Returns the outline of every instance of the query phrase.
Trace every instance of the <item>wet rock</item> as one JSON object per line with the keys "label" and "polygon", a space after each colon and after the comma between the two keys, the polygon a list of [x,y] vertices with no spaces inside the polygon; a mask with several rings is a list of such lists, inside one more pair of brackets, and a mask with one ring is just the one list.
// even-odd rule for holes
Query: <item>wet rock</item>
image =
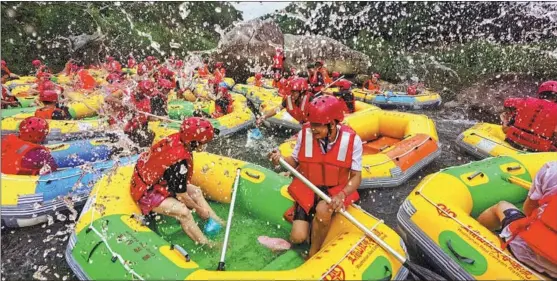
{"label": "wet rock", "polygon": [[461,106],[461,104],[456,101],[453,100],[443,104],[444,107],[447,108],[456,108]]}
{"label": "wet rock", "polygon": [[535,97],[538,85],[541,81],[525,74],[509,73],[505,73],[485,78],[462,90],[456,97],[456,101],[461,104],[466,105],[470,113],[477,115],[476,118],[487,121],[492,121],[496,120],[503,108],[503,103],[505,99],[512,97],[526,97],[528,96]]}

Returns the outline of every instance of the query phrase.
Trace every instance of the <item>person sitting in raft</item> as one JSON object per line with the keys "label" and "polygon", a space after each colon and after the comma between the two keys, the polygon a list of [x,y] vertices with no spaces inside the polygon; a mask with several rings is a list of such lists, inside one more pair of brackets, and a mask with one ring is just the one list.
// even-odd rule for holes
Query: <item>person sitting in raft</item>
{"label": "person sitting in raft", "polygon": [[[299,244],[309,240],[311,243],[309,257],[315,255],[320,249],[327,234],[334,211],[338,211],[348,206],[359,199],[359,195],[357,191],[361,181],[362,157],[363,148],[361,139],[350,127],[341,124],[347,109],[343,102],[332,96],[325,95],[312,100],[308,115],[308,123],[304,124],[301,130],[298,134],[296,144],[291,156],[285,157],[286,162],[297,169],[300,173],[324,192],[329,194],[332,198],[331,205],[320,199],[317,195],[301,181],[295,178],[288,188],[288,192],[295,200],[295,205],[286,213],[293,213],[293,224],[290,239],[292,243]],[[281,156],[280,151],[276,150],[269,155],[272,161],[276,166]]]}
{"label": "person sitting in raft", "polygon": [[203,61],[203,66],[196,68],[198,77],[202,78],[206,78],[210,75],[209,66],[208,68],[209,62],[207,58],[204,58]]}
{"label": "person sitting in raft", "polygon": [[281,86],[280,81],[282,77],[280,73],[278,72],[276,72],[273,77],[272,83],[272,87],[279,89],[280,89],[282,85]]}
{"label": "person sitting in raft", "polygon": [[257,72],[259,73],[256,73],[254,79],[255,77],[254,82],[254,86],[258,87],[262,87],[264,82],[263,80],[263,76],[261,72]]}
{"label": "person sitting in raft", "polygon": [[553,278],[557,278],[557,162],[553,161],[545,164],[538,172],[523,204],[523,213],[510,202],[502,201],[484,211],[478,218],[478,222],[490,230],[502,229],[500,236],[504,239],[503,248],[508,248],[514,257],[538,272],[545,273]]}
{"label": "person sitting in raft", "polygon": [[151,113],[160,116],[164,116],[168,115],[167,110],[167,106],[168,96],[171,90],[174,89],[174,85],[169,79],[159,78],[157,82],[157,89],[152,94],[150,99]]}
{"label": "person sitting in raft", "polygon": [[281,104],[275,108],[268,111],[258,118],[256,122],[258,126],[266,119],[272,117],[285,108],[289,114],[301,124],[306,123],[306,111],[311,101],[312,96],[309,90],[308,81],[304,78],[298,78],[290,83],[289,87],[285,88],[283,100]]}
{"label": "person sitting in raft", "polygon": [[365,90],[371,91],[376,93],[381,91],[381,87],[379,82],[380,76],[378,73],[373,73],[370,79],[365,82],[364,81],[363,88]]}
{"label": "person sitting in raft", "polygon": [[506,135],[506,140],[512,145],[520,149],[524,149],[530,151],[557,151],[557,118],[553,118],[557,115],[557,81],[548,81],[541,84],[538,90],[538,98],[509,98],[505,100],[504,105],[505,110],[501,115],[503,130]]}
{"label": "person sitting in raft", "polygon": [[222,84],[217,79],[210,79],[209,82],[210,90],[208,94],[209,98],[215,102],[215,111],[212,113],[211,118],[218,118],[233,112],[233,101],[232,97],[229,92],[227,87]]}
{"label": "person sitting in raft", "polygon": [[10,134],[2,138],[1,144],[2,148],[1,172],[4,174],[27,175],[41,175],[56,171],[58,167],[49,150],[41,144],[46,138],[49,132],[49,126],[45,119],[34,117],[26,117],[19,125],[19,137],[14,134]]}
{"label": "person sitting in raft", "polygon": [[[19,75],[13,73],[8,69],[7,64],[5,61],[6,60],[1,60],[1,73],[2,81],[7,81],[14,79],[18,79],[19,77]],[[5,82],[1,82],[3,83]]]}
{"label": "person sitting in raft", "polygon": [[134,54],[130,54],[128,55],[127,64],[127,68],[131,69],[135,67],[137,64],[137,63],[133,55]]}
{"label": "person sitting in raft", "polygon": [[340,79],[340,73],[336,71],[332,73],[332,78],[334,81],[331,87],[335,87],[339,88],[339,91],[334,93],[333,95],[338,98],[342,99],[346,104],[350,114],[355,111],[355,99],[354,95],[351,91],[352,82],[346,79]]}
{"label": "person sitting in raft", "polygon": [[179,221],[184,231],[190,238],[199,243],[213,245],[200,229],[193,218],[191,208],[204,220],[213,220],[224,226],[223,220],[219,218],[206,201],[200,188],[194,185],[190,184],[193,173],[193,150],[200,152],[204,150],[206,144],[214,138],[215,130],[209,121],[198,117],[190,117],[183,121],[179,132],[168,136],[152,146],[150,150],[141,154],[134,169],[130,187],[131,195],[140,208],[143,216],[153,212],[174,217]]}
{"label": "person sitting in raft", "polygon": [[226,70],[224,67],[224,66],[223,62],[216,62],[215,65],[215,67],[213,75],[214,79],[218,80],[219,81],[224,81],[224,79],[226,74]]}
{"label": "person sitting in raft", "polygon": [[315,71],[313,72],[313,76],[310,76],[310,83],[313,87],[313,92],[316,93],[321,92],[323,88],[332,83],[332,79],[329,76],[327,68],[324,66],[324,62],[322,61],[318,61],[316,62],[315,63]]}
{"label": "person sitting in raft", "polygon": [[43,107],[36,110],[34,115],[39,118],[57,120],[71,120],[72,118],[68,107],[62,106],[59,102],[59,97],[58,93],[54,90],[45,90],[39,93],[39,99],[44,105]]}
{"label": "person sitting in raft", "polygon": [[283,49],[281,48],[276,48],[276,53],[273,57],[273,64],[271,69],[274,74],[280,73],[278,74],[282,75],[284,67],[284,62],[286,58],[285,58]]}
{"label": "person sitting in raft", "polygon": [[1,81],[2,91],[1,108],[4,109],[10,107],[17,107],[21,106],[21,104],[18,99],[14,96],[12,94],[8,87],[9,86],[3,85],[7,82],[8,76],[6,76],[2,75]]}
{"label": "person sitting in raft", "polygon": [[418,95],[424,93],[425,89],[424,84],[419,81],[419,78],[415,77],[412,77],[410,82],[407,88],[407,95]]}

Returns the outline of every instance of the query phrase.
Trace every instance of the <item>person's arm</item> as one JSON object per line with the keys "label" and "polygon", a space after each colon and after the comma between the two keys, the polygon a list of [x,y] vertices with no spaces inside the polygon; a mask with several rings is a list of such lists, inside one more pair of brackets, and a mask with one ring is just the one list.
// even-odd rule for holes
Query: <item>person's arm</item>
{"label": "person's arm", "polygon": [[[302,136],[302,132],[300,131],[297,136],[297,138],[295,146],[291,155],[292,156],[283,157],[286,162],[291,166],[295,168],[297,168],[298,164],[298,155],[301,145]],[[282,156],[279,150],[277,149],[272,151],[269,155],[269,156],[271,160],[275,166],[279,166],[280,165],[279,160]]]}
{"label": "person's arm", "polygon": [[333,196],[331,204],[333,209],[337,211],[344,207],[344,202],[347,197],[358,189],[361,183],[362,158],[363,152],[363,143],[360,137],[356,136],[354,140],[353,147],[351,169],[350,173],[350,177],[347,183],[340,193]]}
{"label": "person's arm", "polygon": [[527,217],[528,216],[533,212],[533,211],[539,207],[539,203],[538,200],[533,200],[528,197],[527,198],[523,204],[523,211]]}

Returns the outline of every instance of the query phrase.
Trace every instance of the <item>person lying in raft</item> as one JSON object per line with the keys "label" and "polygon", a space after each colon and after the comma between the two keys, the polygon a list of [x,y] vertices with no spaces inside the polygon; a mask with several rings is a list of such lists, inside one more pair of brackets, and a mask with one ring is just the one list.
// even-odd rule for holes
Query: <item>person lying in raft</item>
{"label": "person lying in raft", "polygon": [[[360,198],[357,190],[361,183],[362,154],[363,149],[361,139],[350,127],[341,124],[344,118],[344,114],[348,111],[344,103],[333,96],[324,95],[312,101],[308,114],[308,123],[304,125],[298,135],[296,145],[291,156],[285,157],[286,162],[297,169],[304,176],[321,189],[332,197],[332,203],[329,204],[322,200],[308,187],[301,181],[295,178],[288,188],[288,192],[295,200],[295,206],[286,213],[293,213],[293,224],[290,239],[293,244],[300,244],[309,240],[311,244],[309,253],[309,257],[313,256],[320,250],[329,229],[333,213],[349,205]],[[277,166],[281,157],[280,151],[276,150],[270,154],[271,161]]]}
{"label": "person lying in raft", "polygon": [[56,171],[58,167],[48,148],[40,144],[45,140],[49,132],[49,126],[45,119],[34,117],[28,117],[19,123],[19,137],[14,134],[10,134],[2,138],[1,143],[2,149],[1,172],[4,174],[27,175],[41,175]]}
{"label": "person lying in raft", "polygon": [[310,104],[312,95],[309,91],[309,86],[307,80],[304,78],[299,78],[292,81],[287,88],[283,89],[284,96],[281,105],[275,108],[269,110],[260,117],[258,118],[256,122],[258,126],[266,119],[272,117],[285,108],[290,115],[295,119],[302,124],[306,122],[306,111]]}
{"label": "person lying in raft", "polygon": [[141,154],[134,169],[130,187],[131,195],[140,208],[143,215],[147,215],[151,212],[172,216],[179,221],[185,233],[192,239],[201,244],[215,245],[203,233],[194,220],[191,208],[204,220],[213,220],[224,226],[223,220],[214,212],[205,199],[200,188],[190,183],[193,173],[193,151],[203,151],[207,143],[214,138],[215,130],[208,120],[196,117],[191,117],[184,120],[178,133],[168,136],[152,146],[150,150]]}
{"label": "person lying in raft", "polygon": [[548,275],[553,278],[557,278],[557,162],[553,161],[545,164],[538,172],[523,204],[523,212],[509,202],[502,201],[484,211],[476,220],[490,230],[502,229],[500,236],[504,240],[503,248],[508,248],[515,258],[537,271]]}

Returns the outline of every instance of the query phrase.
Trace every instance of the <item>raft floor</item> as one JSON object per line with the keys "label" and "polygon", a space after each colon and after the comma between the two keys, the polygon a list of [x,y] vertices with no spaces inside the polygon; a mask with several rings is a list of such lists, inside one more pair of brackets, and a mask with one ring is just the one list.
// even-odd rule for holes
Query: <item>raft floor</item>
{"label": "raft floor", "polygon": [[[260,236],[278,237],[288,240],[289,231],[253,217],[240,206],[235,207],[225,261],[227,271],[258,271],[285,270],[297,268],[305,262],[300,253],[306,249],[299,247],[276,253],[260,244],[257,239]],[[224,225],[217,236],[209,239],[219,242],[219,246],[212,248],[196,245],[183,231],[178,221],[171,217],[164,216],[157,224],[159,233],[165,240],[181,246],[189,253],[192,259],[202,268],[209,270],[216,270],[220,257],[224,239],[225,227]],[[223,220],[227,220],[229,205],[209,202],[213,209]],[[196,221],[203,231],[206,222],[195,216]]]}

